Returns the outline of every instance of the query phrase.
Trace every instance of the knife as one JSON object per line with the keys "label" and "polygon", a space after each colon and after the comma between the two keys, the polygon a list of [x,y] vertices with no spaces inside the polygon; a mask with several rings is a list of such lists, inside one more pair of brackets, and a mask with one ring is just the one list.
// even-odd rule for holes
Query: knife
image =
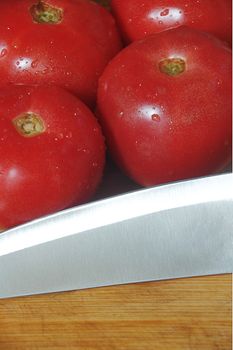
{"label": "knife", "polygon": [[112,285],[120,284],[226,273],[232,273],[233,269],[233,174],[229,173],[172,183],[132,192],[96,201],[59,212],[33,221],[4,232],[0,236],[0,298],[4,298]]}

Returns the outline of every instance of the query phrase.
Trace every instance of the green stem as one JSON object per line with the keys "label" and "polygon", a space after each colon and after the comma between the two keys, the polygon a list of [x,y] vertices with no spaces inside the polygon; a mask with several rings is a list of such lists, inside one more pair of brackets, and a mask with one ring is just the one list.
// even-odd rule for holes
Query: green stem
{"label": "green stem", "polygon": [[176,76],[184,72],[186,68],[184,59],[179,58],[167,58],[169,59],[165,59],[159,62],[159,68],[161,72],[170,76]]}
{"label": "green stem", "polygon": [[63,17],[63,10],[61,9],[48,4],[40,0],[35,4],[31,6],[30,11],[32,17],[34,21],[35,22],[41,24],[58,24],[62,21]]}

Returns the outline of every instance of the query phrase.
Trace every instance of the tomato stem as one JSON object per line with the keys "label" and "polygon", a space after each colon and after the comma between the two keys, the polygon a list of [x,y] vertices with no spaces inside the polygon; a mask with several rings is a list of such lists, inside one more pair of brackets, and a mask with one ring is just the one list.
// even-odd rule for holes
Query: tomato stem
{"label": "tomato stem", "polygon": [[176,76],[184,72],[186,68],[184,59],[179,58],[167,58],[169,59],[165,59],[159,62],[159,68],[161,72],[166,74],[170,76]]}
{"label": "tomato stem", "polygon": [[43,121],[41,117],[33,113],[29,112],[22,114],[14,119],[13,122],[14,125],[19,134],[25,137],[33,137],[42,133],[45,131],[45,127]]}
{"label": "tomato stem", "polygon": [[44,2],[39,0],[37,4],[32,5],[30,9],[30,12],[34,21],[37,23],[44,24],[58,24],[62,21],[63,17],[63,10],[54,6],[48,4]]}

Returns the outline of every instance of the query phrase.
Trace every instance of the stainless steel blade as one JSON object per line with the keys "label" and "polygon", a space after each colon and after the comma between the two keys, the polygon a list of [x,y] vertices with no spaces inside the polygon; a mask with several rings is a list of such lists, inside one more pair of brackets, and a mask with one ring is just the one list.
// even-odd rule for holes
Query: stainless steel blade
{"label": "stainless steel blade", "polygon": [[0,298],[24,295],[70,290],[126,283],[232,272],[233,268],[233,174],[225,174],[169,184],[114,197],[74,208],[40,219],[5,232],[0,235]]}

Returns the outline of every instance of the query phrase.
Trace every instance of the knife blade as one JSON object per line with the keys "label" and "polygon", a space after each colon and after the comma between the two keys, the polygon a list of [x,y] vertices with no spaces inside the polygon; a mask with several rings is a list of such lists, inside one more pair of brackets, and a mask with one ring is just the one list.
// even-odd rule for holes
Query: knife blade
{"label": "knife blade", "polygon": [[233,173],[177,182],[136,191],[101,200],[62,211],[3,232],[0,236],[0,298],[73,290],[111,285],[225,273],[231,273],[233,269]]}

